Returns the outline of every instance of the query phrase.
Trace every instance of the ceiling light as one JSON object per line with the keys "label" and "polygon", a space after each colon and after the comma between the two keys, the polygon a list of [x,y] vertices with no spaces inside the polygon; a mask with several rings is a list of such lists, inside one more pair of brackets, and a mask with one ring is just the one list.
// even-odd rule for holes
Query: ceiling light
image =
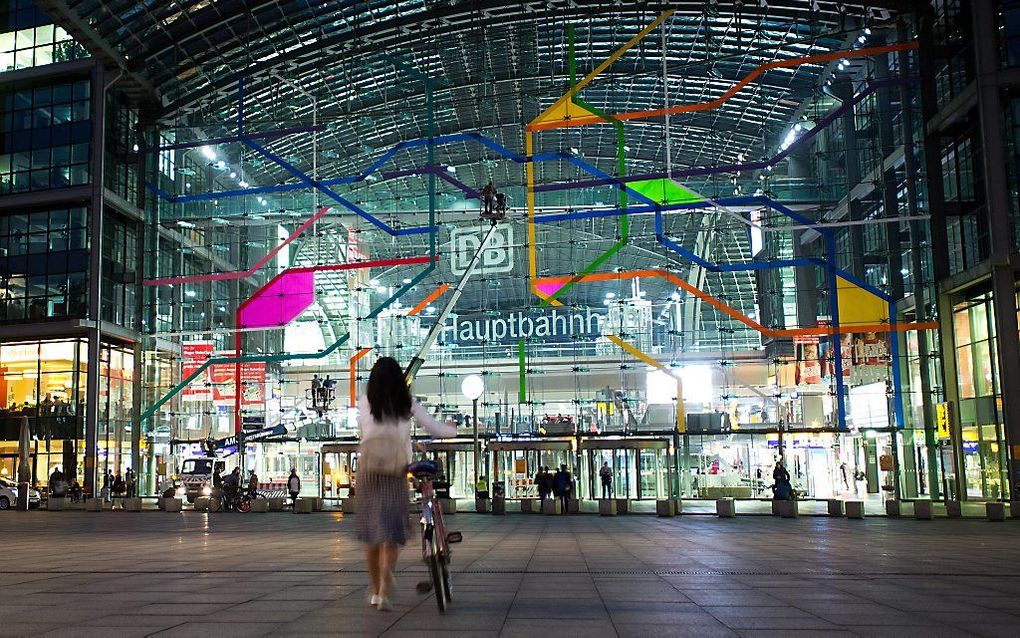
{"label": "ceiling light", "polygon": [[216,161],[217,157],[215,151],[209,146],[202,146],[200,150],[205,157],[211,161]]}
{"label": "ceiling light", "polygon": [[247,188],[249,187],[249,183],[243,180],[242,180],[237,184],[242,188]]}
{"label": "ceiling light", "polygon": [[230,178],[233,179],[237,177],[237,173],[232,171],[229,175]]}

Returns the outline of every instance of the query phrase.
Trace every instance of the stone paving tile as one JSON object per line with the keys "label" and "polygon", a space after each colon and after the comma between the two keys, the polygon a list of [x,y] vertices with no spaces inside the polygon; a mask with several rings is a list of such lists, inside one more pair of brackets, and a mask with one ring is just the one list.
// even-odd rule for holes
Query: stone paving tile
{"label": "stone paving tile", "polygon": [[[0,583],[0,635],[116,636],[181,635],[223,636],[252,635],[577,636],[788,636],[835,635],[896,636],[1020,635],[1020,579],[1011,568],[1020,561],[1015,525],[967,521],[926,525],[907,520],[775,519],[771,517],[658,519],[647,515],[616,518],[458,515],[452,522],[466,540],[455,548],[453,574],[455,599],[446,615],[438,614],[433,597],[417,595],[414,584],[428,576],[412,544],[400,559],[393,612],[379,612],[366,604],[367,575],[349,517],[269,515],[261,516],[187,514],[171,517],[154,512],[136,516],[35,513],[0,516],[0,534],[10,541]],[[70,559],[51,548],[81,544],[87,538],[88,552]]]}

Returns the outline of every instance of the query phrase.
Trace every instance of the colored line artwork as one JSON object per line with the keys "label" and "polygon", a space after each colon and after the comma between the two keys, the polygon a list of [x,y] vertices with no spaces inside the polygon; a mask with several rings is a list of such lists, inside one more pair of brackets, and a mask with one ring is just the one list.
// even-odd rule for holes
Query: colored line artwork
{"label": "colored line artwork", "polygon": [[686,432],[686,425],[685,412],[683,402],[683,395],[682,382],[678,374],[668,366],[663,364],[634,346],[624,341],[615,335],[606,335],[613,343],[636,358],[665,373],[675,379],[677,390],[676,419],[676,427],[678,432],[682,434]]}
{"label": "colored line artwork", "polygon": [[238,328],[257,328],[287,325],[315,301],[315,277],[313,272],[307,271],[284,272],[246,301],[238,311]]}
{"label": "colored line artwork", "polygon": [[252,275],[267,264],[272,259],[284,248],[302,234],[329,211],[331,207],[325,206],[320,209],[293,232],[281,243],[247,270],[221,273],[210,273],[186,276],[171,277],[152,279],[143,281],[144,286],[157,286],[184,283],[195,283],[205,281],[216,281],[242,279]]}
{"label": "colored line artwork", "polygon": [[356,407],[357,401],[356,376],[356,366],[358,361],[372,351],[372,348],[361,348],[356,354],[351,357],[349,367],[349,407]]}

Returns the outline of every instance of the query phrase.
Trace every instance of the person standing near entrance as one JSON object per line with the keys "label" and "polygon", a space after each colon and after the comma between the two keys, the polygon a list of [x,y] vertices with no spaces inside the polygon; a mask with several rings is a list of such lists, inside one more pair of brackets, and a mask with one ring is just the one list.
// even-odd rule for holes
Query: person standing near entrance
{"label": "person standing near entrance", "polygon": [[292,507],[296,506],[296,502],[299,492],[300,492],[301,482],[295,468],[292,468],[288,481],[288,491],[292,499]]}
{"label": "person standing near entrance", "polygon": [[534,479],[535,484],[540,497],[540,505],[544,505],[544,501],[548,498],[552,490],[552,477],[547,466],[540,468]]}
{"label": "person standing near entrance", "polygon": [[568,507],[572,489],[572,478],[565,465],[561,465],[559,471],[553,476],[553,493],[560,501],[563,515],[568,514]]}
{"label": "person standing near entrance", "polygon": [[443,438],[455,436],[457,431],[453,423],[443,424],[432,417],[412,398],[400,365],[392,357],[383,357],[376,362],[371,371],[365,394],[358,403],[358,422],[360,435],[355,524],[357,538],[366,545],[366,560],[370,577],[370,603],[380,611],[391,611],[389,596],[400,546],[406,544],[409,525],[409,509],[407,468],[412,456],[410,430],[412,418],[432,436]]}
{"label": "person standing near entrance", "polygon": [[604,462],[602,467],[599,471],[599,476],[601,481],[602,491],[602,498],[612,498],[612,492],[613,478],[612,471],[607,462]]}

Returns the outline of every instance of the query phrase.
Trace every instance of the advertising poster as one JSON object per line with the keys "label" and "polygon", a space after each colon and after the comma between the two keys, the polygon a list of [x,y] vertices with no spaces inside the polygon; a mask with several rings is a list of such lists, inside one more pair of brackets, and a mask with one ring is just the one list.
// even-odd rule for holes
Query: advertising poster
{"label": "advertising poster", "polygon": [[[214,345],[212,341],[190,341],[182,343],[182,364],[181,369],[182,379],[186,379],[198,369],[209,359],[214,355]],[[209,384],[211,376],[210,369],[207,369],[195,379],[182,391],[182,400],[191,402],[206,401],[213,399],[213,391]]]}
{"label": "advertising poster", "polygon": [[[248,362],[240,364],[240,373],[241,405],[242,409],[258,407],[263,408],[265,403],[266,367],[265,362]],[[211,366],[213,389],[213,404],[217,406],[233,408],[235,404],[235,364],[225,364]]]}

